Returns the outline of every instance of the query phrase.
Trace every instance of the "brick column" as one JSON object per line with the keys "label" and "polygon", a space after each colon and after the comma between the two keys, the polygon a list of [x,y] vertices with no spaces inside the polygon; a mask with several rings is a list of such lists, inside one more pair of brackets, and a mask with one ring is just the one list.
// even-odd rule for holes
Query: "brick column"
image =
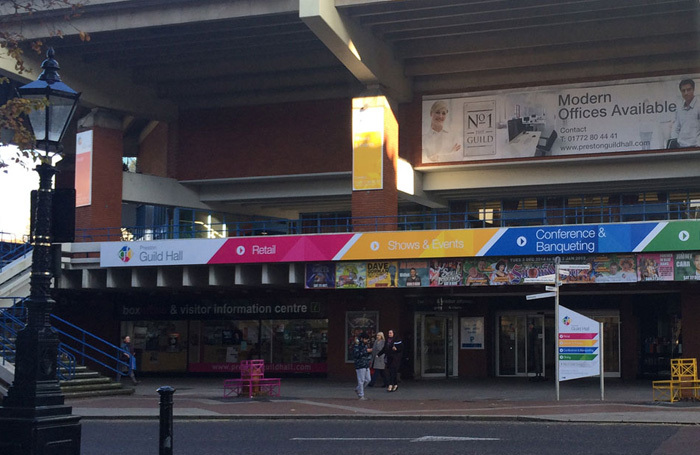
{"label": "brick column", "polygon": [[700,297],[695,290],[695,286],[689,285],[696,283],[683,283],[689,286],[685,286],[684,285],[681,297],[682,337],[683,337],[682,352],[681,358],[700,358],[700,333],[694,329],[700,322]]}
{"label": "brick column", "polygon": [[[367,101],[370,107],[384,106],[384,120],[382,189],[366,190],[355,190],[352,194],[352,205],[353,227],[354,231],[371,231],[396,230],[397,226],[398,204],[397,175],[397,165],[399,153],[399,146],[398,135],[399,129],[397,120],[385,98],[381,97],[363,98]],[[358,99],[354,99],[353,104],[357,103]]]}
{"label": "brick column", "polygon": [[[95,110],[78,121],[78,132],[93,130],[91,192],[91,205],[76,208],[76,241],[111,241],[120,239],[122,192],[122,176],[123,136],[121,119],[106,111]],[[92,236],[86,239],[85,235]]]}

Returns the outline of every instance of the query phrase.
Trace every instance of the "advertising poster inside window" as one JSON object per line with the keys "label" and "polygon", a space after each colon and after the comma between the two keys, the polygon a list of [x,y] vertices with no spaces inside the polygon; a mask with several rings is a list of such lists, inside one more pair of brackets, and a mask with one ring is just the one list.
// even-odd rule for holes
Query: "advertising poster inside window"
{"label": "advertising poster inside window", "polygon": [[460,349],[484,349],[484,317],[464,317],[460,319]]}
{"label": "advertising poster inside window", "polygon": [[366,332],[372,339],[376,335],[378,324],[379,312],[375,311],[354,311],[350,312],[346,312],[346,348],[345,361],[348,363],[355,361],[352,357],[352,351],[356,340],[361,333]]}
{"label": "advertising poster inside window", "polygon": [[[693,147],[698,147],[697,111],[696,100],[688,99],[681,87],[691,79],[682,76],[673,76],[655,80],[626,81],[607,85],[596,84],[537,88],[471,96],[458,95],[424,98],[422,109],[422,163],[427,164],[591,154]],[[692,120],[694,114],[695,127],[689,124]]]}
{"label": "advertising poster inside window", "polygon": [[474,258],[464,260],[463,268],[464,284],[467,286],[487,286],[489,283],[489,275],[493,270],[493,269],[490,263],[482,258]]}
{"label": "advertising poster inside window", "polygon": [[399,287],[414,287],[429,286],[429,265],[427,260],[417,260],[413,261],[399,261]]}
{"label": "advertising poster inside window", "polygon": [[593,259],[594,269],[594,281],[597,283],[632,282],[637,282],[637,274],[635,264],[635,259],[634,255],[628,254],[620,254],[618,255],[598,256]]}
{"label": "advertising poster inside window", "polygon": [[674,262],[672,253],[649,253],[637,255],[637,269],[639,281],[674,281]]}
{"label": "advertising poster inside window", "polygon": [[353,288],[365,288],[367,279],[367,270],[366,263],[362,262],[345,262],[343,263],[339,263],[336,268],[336,288],[342,289]]}
{"label": "advertising poster inside window", "polygon": [[366,267],[367,279],[366,288],[378,288],[397,287],[398,269],[397,262],[391,261],[378,261],[376,262],[368,262]]}
{"label": "advertising poster inside window", "polygon": [[335,288],[335,263],[311,263],[306,265],[306,270],[305,288]]}
{"label": "advertising poster inside window", "polygon": [[694,251],[696,252],[684,253],[676,253],[675,258],[675,281],[693,281],[700,280],[700,251]]}
{"label": "advertising poster inside window", "polygon": [[430,286],[460,286],[462,283],[463,263],[463,259],[452,259],[450,260],[431,260],[430,265],[429,272]]}

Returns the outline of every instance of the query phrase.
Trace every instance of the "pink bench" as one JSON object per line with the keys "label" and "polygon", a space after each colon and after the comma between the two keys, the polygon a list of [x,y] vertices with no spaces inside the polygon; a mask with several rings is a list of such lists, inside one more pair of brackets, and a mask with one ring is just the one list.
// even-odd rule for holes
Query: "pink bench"
{"label": "pink bench", "polygon": [[229,397],[235,394],[235,396],[247,396],[251,398],[255,396],[280,396],[280,378],[264,378],[264,360],[246,360],[241,362],[240,368],[241,374],[241,379],[228,379],[224,380],[223,389],[223,397]]}

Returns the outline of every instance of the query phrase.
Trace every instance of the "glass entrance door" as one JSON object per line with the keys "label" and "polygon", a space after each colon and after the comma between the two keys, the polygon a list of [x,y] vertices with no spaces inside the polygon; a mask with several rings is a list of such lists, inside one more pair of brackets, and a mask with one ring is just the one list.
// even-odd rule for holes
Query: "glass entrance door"
{"label": "glass entrance door", "polygon": [[545,320],[544,315],[512,314],[498,316],[498,367],[497,376],[522,376],[543,377],[545,373]]}
{"label": "glass entrance door", "polygon": [[445,377],[454,375],[455,370],[454,366],[455,362],[454,336],[455,330],[454,324],[456,319],[453,315],[445,315],[425,314],[419,316],[417,326],[419,346],[419,359],[417,359],[420,366],[420,371],[421,377]]}

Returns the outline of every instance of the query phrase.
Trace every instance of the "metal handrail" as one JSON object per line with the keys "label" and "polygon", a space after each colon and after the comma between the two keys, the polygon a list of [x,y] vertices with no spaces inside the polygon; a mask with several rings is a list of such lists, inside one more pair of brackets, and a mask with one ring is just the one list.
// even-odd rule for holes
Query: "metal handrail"
{"label": "metal handrail", "polygon": [[[21,329],[25,327],[24,318],[26,318],[26,309],[20,299],[20,303],[4,310],[0,312],[0,343],[2,347],[0,351],[2,355],[2,364],[9,362],[8,358],[14,358],[16,353],[16,345],[14,341]],[[76,369],[76,358],[69,350],[69,346],[61,342],[58,344],[57,367],[57,375],[59,380],[69,380],[74,378]]]}
{"label": "metal handrail", "polygon": [[[118,375],[122,376],[126,375],[125,369],[129,366],[128,362],[124,360],[124,354],[129,354],[125,350],[53,314],[50,314],[52,325],[63,338],[63,339],[72,341],[72,343],[66,342],[65,347],[76,356],[77,363],[81,365],[85,365],[87,359]],[[69,329],[76,333],[74,334],[68,332]]]}
{"label": "metal handrail", "polygon": [[[6,265],[21,257],[25,256],[31,252],[33,247],[26,239],[21,242],[10,242],[2,241],[3,248],[0,251],[0,270]],[[5,233],[0,232],[0,238],[5,238]]]}
{"label": "metal handrail", "polygon": [[[125,350],[55,315],[50,314],[52,325],[62,339],[58,348],[58,378],[66,380],[74,378],[77,364],[85,365],[87,359],[121,376],[128,374],[124,370],[128,365],[127,361],[122,360]],[[0,312],[0,342],[2,346],[3,362],[8,357],[14,357],[15,346],[12,340],[25,325],[26,310],[21,299],[13,307],[7,308]],[[77,336],[68,332],[69,328],[78,334]]]}
{"label": "metal handrail", "polygon": [[486,214],[482,212],[443,212],[365,217],[334,217],[310,219],[288,219],[229,221],[209,225],[194,223],[169,224],[146,226],[129,226],[81,229],[76,230],[76,242],[116,241],[143,241],[177,239],[239,237],[244,236],[349,233],[359,231],[388,231],[451,229],[467,229],[537,225],[588,224],[691,219],[700,218],[700,210],[681,202],[652,202],[654,203],[578,206],[495,210]]}

